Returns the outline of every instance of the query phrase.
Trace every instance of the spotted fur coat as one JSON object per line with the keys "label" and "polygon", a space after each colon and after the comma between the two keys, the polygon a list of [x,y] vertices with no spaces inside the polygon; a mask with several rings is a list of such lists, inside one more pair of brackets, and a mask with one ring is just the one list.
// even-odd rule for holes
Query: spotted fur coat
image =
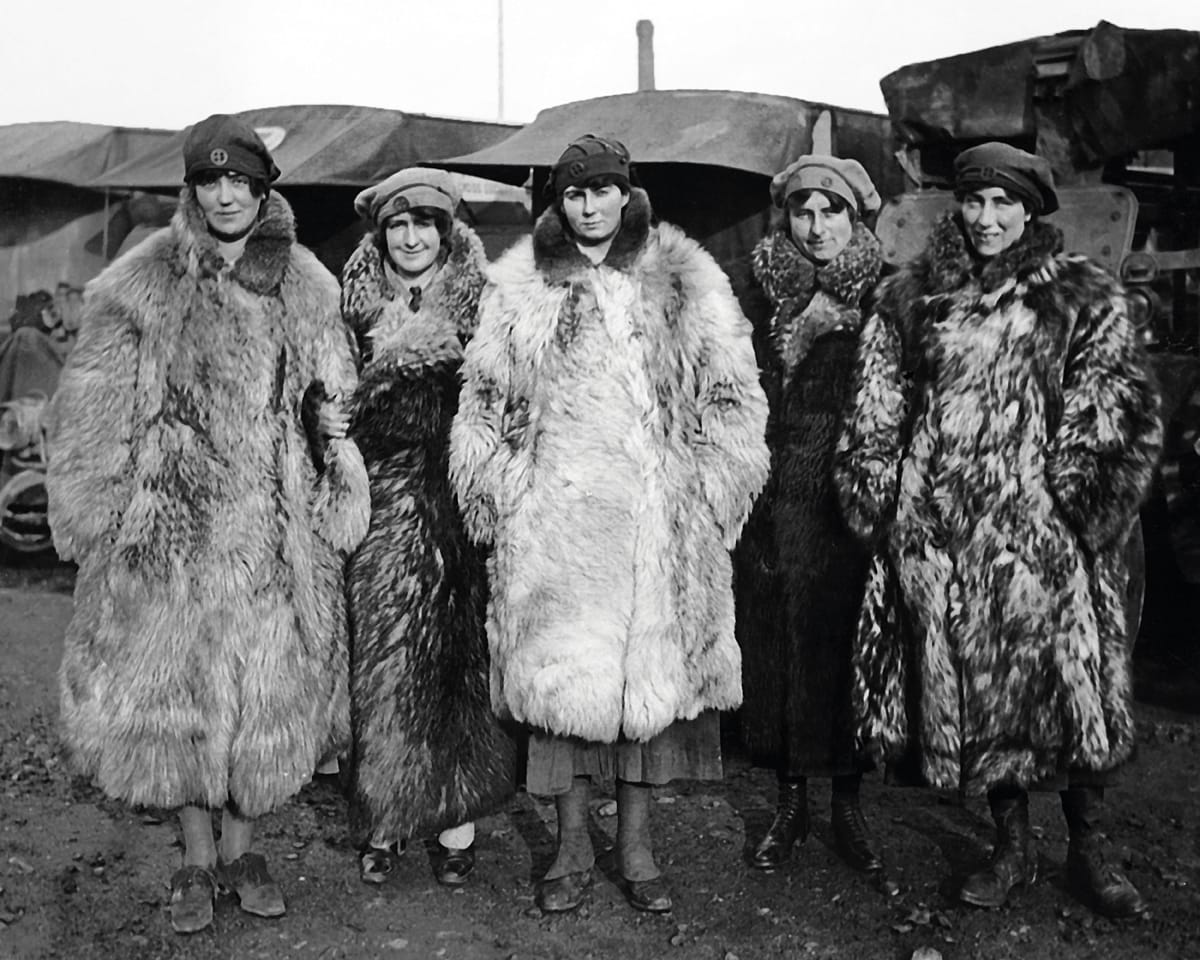
{"label": "spotted fur coat", "polygon": [[672,225],[653,225],[647,195],[635,188],[611,250],[598,268],[582,257],[553,208],[541,216],[532,235],[497,262],[476,337],[467,348],[461,402],[452,432],[451,471],[473,539],[493,545],[489,623],[493,703],[498,712],[538,728],[595,742],[650,739],[675,721],[741,703],[740,655],[734,638],[730,552],[767,474],[766,403],[758,379],[749,330],[723,273],[709,255]]}
{"label": "spotted fur coat", "polygon": [[759,242],[751,258],[754,285],[766,296],[762,308],[747,307],[755,329],[762,378],[771,408],[768,435],[773,467],[766,491],[759,499],[735,555],[737,590],[737,634],[742,651],[745,700],[740,714],[742,738],[752,752],[790,775],[840,775],[858,771],[851,706],[851,653],[866,573],[866,551],[843,520],[831,470],[843,412],[850,399],[856,348],[863,320],[861,305],[873,289],[881,270],[879,242],[858,222],[845,249],[833,261],[819,267],[802,255],[785,228]]}
{"label": "spotted fur coat", "polygon": [[909,269],[884,282],[859,350],[855,405],[839,448],[839,483],[847,516],[858,533],[875,547],[856,650],[856,694],[861,738],[893,756],[914,745],[929,783],[977,792],[1002,781],[1031,784],[1065,770],[1105,772],[1127,759],[1133,747],[1123,547],[1154,468],[1162,440],[1156,391],[1138,333],[1130,322],[1121,288],[1110,274],[1084,257],[1062,254],[1058,229],[1034,220],[1018,242],[976,270],[958,219],[950,214],[937,224],[925,254]]}
{"label": "spotted fur coat", "polygon": [[353,398],[351,435],[362,449],[371,480],[372,516],[367,536],[350,561],[347,576],[352,632],[351,704],[354,736],[351,819],[359,841],[372,831],[393,839],[457,825],[493,811],[514,789],[514,748],[490,709],[485,623],[487,587],[483,552],[468,540],[448,478],[449,427],[457,406],[463,346],[474,333],[487,264],[480,239],[467,226],[456,222],[447,243],[448,256],[425,291],[417,312],[390,283],[374,235],[366,235],[343,269],[343,317],[356,333],[364,361],[360,385]]}
{"label": "spotted fur coat", "polygon": [[353,442],[335,439],[324,449],[320,475],[300,418],[304,398],[314,389],[340,403],[357,383],[351,348],[339,315],[336,280],[296,241],[292,213],[285,200],[274,192],[235,266],[224,265],[191,192],[186,189],[174,220],[108,268],[89,287],[80,332],[54,396],[47,483],[52,531],[59,555],[79,561],[74,608],[59,676],[64,739],[80,772],[94,776],[106,793],[134,804],[219,807],[229,802],[250,818],[271,810],[307,782],[321,756],[348,740],[347,643],[341,559],[365,534],[369,509],[366,472]]}

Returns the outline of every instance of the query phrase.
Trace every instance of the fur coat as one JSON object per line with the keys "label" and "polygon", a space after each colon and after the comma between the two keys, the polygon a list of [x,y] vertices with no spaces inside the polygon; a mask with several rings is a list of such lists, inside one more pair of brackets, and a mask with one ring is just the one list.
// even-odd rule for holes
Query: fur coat
{"label": "fur coat", "polygon": [[1029,785],[1067,770],[1103,773],[1127,759],[1134,745],[1125,600],[1127,569],[1123,550],[1162,446],[1157,390],[1120,286],[1109,273],[1083,256],[1062,254],[1059,230],[1034,220],[1015,245],[977,266],[955,214],[938,221],[924,256],[881,286],[877,308],[865,327],[858,362],[855,404],[840,445],[839,483],[847,516],[858,533],[876,548],[856,648],[856,694],[861,738],[892,756],[913,745],[930,784],[978,792],[1003,781]]}
{"label": "fur coat", "polygon": [[354,738],[351,816],[354,834],[376,831],[390,840],[457,825],[493,811],[514,790],[514,748],[490,709],[485,622],[487,587],[483,552],[467,539],[448,477],[449,426],[457,408],[463,345],[474,333],[486,262],[480,238],[458,221],[446,243],[449,253],[413,313],[403,293],[391,285],[374,235],[365,236],[343,270],[342,315],[358,337],[365,362],[353,401],[351,434],[363,452],[371,482],[372,516],[367,536],[349,562],[347,578],[352,640],[351,709]]}
{"label": "fur coat", "polygon": [[741,702],[740,655],[734,638],[730,552],[767,474],[766,402],[759,384],[750,334],[724,274],[708,254],[671,224],[654,225],[646,194],[634,188],[622,224],[603,263],[594,267],[578,250],[554,207],[540,217],[532,237],[520,242],[496,264],[476,337],[467,348],[460,408],[452,430],[451,472],[472,538],[493,545],[488,628],[493,702],[497,712],[554,734],[603,743],[649,740],[677,719],[690,719],[707,709],[731,709]]}
{"label": "fur coat", "polygon": [[347,642],[340,552],[353,549],[366,531],[369,507],[365,468],[353,442],[333,439],[324,449],[320,474],[299,415],[307,394],[346,398],[356,383],[351,347],[338,313],[337,281],[295,239],[294,219],[286,200],[272,192],[237,264],[226,266],[188,189],[172,222],[113,264],[90,285],[78,341],[54,395],[47,483],[51,526],[59,555],[79,561],[73,612],[59,676],[64,739],[80,771],[94,776],[108,794],[137,805],[220,807],[229,802],[248,818],[270,811],[306,783],[319,760],[348,737]]}
{"label": "fur coat", "polygon": [[844,408],[849,404],[857,343],[863,320],[861,306],[880,276],[881,260],[878,240],[858,222],[845,249],[829,264],[816,265],[801,253],[785,227],[761,240],[750,259],[755,284],[765,295],[764,309],[749,308],[771,413],[768,434],[773,468],[766,492],[758,501],[735,554],[737,593],[737,634],[742,651],[745,700],[740,716],[742,738],[751,752],[790,776],[848,774],[858,771],[851,700],[851,653],[866,573],[866,551],[843,520],[833,481],[833,460]]}

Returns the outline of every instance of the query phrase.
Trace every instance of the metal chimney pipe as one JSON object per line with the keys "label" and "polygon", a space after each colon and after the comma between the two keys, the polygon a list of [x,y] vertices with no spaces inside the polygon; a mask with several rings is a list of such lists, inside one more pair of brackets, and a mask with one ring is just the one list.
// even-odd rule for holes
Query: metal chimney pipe
{"label": "metal chimney pipe", "polygon": [[653,34],[654,30],[652,21],[645,19],[637,21],[636,30],[638,41],[638,83],[637,90],[642,91],[651,91],[655,89],[654,66]]}

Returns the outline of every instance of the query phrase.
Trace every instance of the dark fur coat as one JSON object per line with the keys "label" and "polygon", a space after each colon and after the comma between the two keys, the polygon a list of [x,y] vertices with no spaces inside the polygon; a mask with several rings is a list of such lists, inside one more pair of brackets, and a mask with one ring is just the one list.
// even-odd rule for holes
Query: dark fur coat
{"label": "dark fur coat", "polygon": [[[784,228],[761,240],[751,258],[753,281],[766,297],[760,308],[747,310],[754,325],[762,379],[771,407],[768,435],[773,470],[736,552],[738,616],[737,633],[742,650],[745,699],[741,712],[741,734],[750,751],[790,775],[838,775],[857,771],[851,706],[851,653],[866,571],[866,551],[843,521],[831,472],[843,411],[850,399],[856,348],[863,318],[860,305],[872,290],[881,270],[879,243],[861,223],[856,224],[849,244],[832,262],[818,267],[802,255]],[[742,303],[749,305],[755,299],[749,290]]]}
{"label": "dark fur coat", "polygon": [[1162,438],[1157,394],[1138,332],[1130,322],[1122,290],[1111,274],[1084,257],[1062,254],[1058,229],[1034,220],[1015,245],[977,266],[955,215],[939,220],[923,257],[880,287],[878,306],[864,329],[856,382],[856,401],[839,450],[839,482],[847,517],[875,551],[856,648],[856,696],[861,738],[891,756],[916,746],[925,776],[932,785],[979,791],[1004,780],[1028,785],[1066,770],[1105,772],[1127,759],[1134,745],[1125,600],[1128,577],[1123,548],[1159,453]]}
{"label": "dark fur coat", "polygon": [[448,478],[448,435],[457,404],[463,346],[474,333],[486,262],[480,240],[467,226],[456,222],[447,241],[448,254],[413,313],[404,295],[392,288],[374,235],[365,236],[343,270],[343,318],[357,336],[365,362],[353,401],[351,435],[361,447],[370,477],[372,516],[367,536],[350,561],[347,575],[352,640],[351,707],[354,738],[352,828],[360,841],[373,829],[392,839],[455,826],[493,811],[514,789],[514,748],[490,709],[485,628],[486,574],[483,553],[467,539]]}
{"label": "dark fur coat", "polygon": [[79,561],[74,615],[66,636],[59,682],[64,738],[80,771],[95,776],[105,792],[129,802],[164,807],[234,805],[250,818],[272,810],[307,782],[320,758],[348,741],[347,639],[341,552],[354,549],[366,530],[369,508],[366,474],[357,448],[347,439],[328,443],[319,475],[301,420],[303,400],[319,383],[322,393],[343,403],[357,384],[351,348],[338,312],[337,282],[311,253],[296,244],[292,212],[283,198],[272,192],[241,256],[231,268],[220,256],[191,191],[186,189],[173,221],[115,262],[89,285],[80,334],[54,396],[47,483],[52,531],[60,556]]}
{"label": "dark fur coat", "polygon": [[532,238],[520,242],[495,265],[476,336],[467,349],[462,397],[452,435],[451,470],[472,537],[494,545],[489,620],[493,703],[497,711],[542,730],[601,743],[651,739],[677,720],[694,718],[704,710],[734,708],[741,702],[740,654],[735,641],[730,552],[767,474],[766,403],[759,383],[749,330],[723,272],[699,245],[670,224],[653,224],[647,195],[635,187],[608,256],[598,267],[582,256],[553,207],[540,217]]}

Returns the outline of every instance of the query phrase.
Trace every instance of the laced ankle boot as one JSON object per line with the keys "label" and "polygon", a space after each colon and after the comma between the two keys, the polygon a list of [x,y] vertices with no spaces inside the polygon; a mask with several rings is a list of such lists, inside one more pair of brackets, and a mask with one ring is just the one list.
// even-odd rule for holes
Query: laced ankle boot
{"label": "laced ankle boot", "polygon": [[806,839],[809,829],[806,783],[805,778],[780,779],[778,785],[779,790],[776,815],[765,835],[755,849],[751,858],[751,867],[762,870],[770,870],[778,868],[790,859],[792,847],[798,840],[802,842]]}
{"label": "laced ankle boot", "polygon": [[848,864],[860,871],[871,873],[881,870],[883,866],[882,859],[872,847],[870,835],[859,802],[859,789],[861,777],[854,775],[834,778],[831,802],[831,823],[837,851]]}
{"label": "laced ankle boot", "polygon": [[1069,839],[1066,865],[1067,880],[1071,892],[1097,913],[1108,918],[1118,919],[1135,917],[1145,911],[1146,903],[1137,889],[1122,873],[1105,863],[1100,843],[1099,826],[1104,789],[1096,787],[1070,787],[1059,794],[1069,831]]}
{"label": "laced ankle boot", "polygon": [[989,791],[988,800],[997,829],[995,848],[987,867],[969,876],[960,890],[960,899],[974,906],[996,908],[1004,905],[1012,888],[1035,882],[1037,862],[1030,829],[1028,813],[1028,794],[1023,788],[1003,787]]}

